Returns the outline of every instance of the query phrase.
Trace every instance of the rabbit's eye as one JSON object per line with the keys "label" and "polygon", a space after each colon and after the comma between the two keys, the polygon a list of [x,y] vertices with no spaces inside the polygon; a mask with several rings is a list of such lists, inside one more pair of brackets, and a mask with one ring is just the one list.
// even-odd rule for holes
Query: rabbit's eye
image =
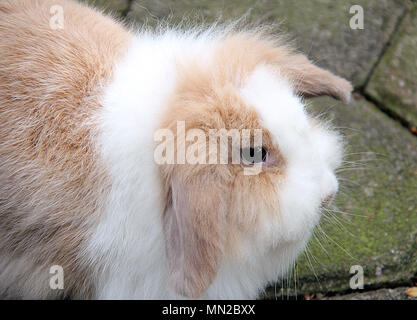
{"label": "rabbit's eye", "polygon": [[261,146],[258,146],[258,147],[251,148],[253,147],[246,148],[242,148],[240,154],[241,152],[241,160],[243,165],[252,165],[260,163],[265,162],[268,154],[268,150]]}

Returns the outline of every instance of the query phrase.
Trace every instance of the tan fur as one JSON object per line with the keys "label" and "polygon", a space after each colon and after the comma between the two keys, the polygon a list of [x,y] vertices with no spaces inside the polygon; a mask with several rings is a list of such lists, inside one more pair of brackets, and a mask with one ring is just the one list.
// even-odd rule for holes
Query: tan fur
{"label": "tan fur", "polygon": [[[277,208],[277,186],[285,174],[285,161],[272,141],[268,130],[261,125],[258,115],[254,108],[243,103],[239,96],[238,90],[250,73],[260,64],[267,64],[289,80],[298,95],[309,96],[328,94],[339,99],[347,100],[350,94],[351,86],[347,81],[336,76],[311,64],[304,56],[295,54],[291,49],[259,33],[242,32],[229,35],[217,48],[213,62],[203,67],[196,61],[187,61],[187,66],[179,65],[179,82],[166,113],[161,124],[161,128],[167,128],[176,133],[176,121],[185,121],[186,129],[201,129],[209,136],[209,129],[263,129],[263,144],[269,151],[274,165],[265,167],[259,175],[245,177],[241,164],[217,165],[166,165],[161,167],[162,176],[166,184],[167,192],[171,198],[165,214],[165,227],[168,255],[171,262],[171,277],[175,290],[190,297],[198,297],[208,286],[214,278],[222,256],[233,256],[238,248],[237,244],[250,234],[255,234],[260,211],[273,212],[272,208]],[[235,146],[229,141],[229,155]],[[179,256],[183,259],[174,259]]]}
{"label": "tan fur", "polygon": [[[18,295],[25,297],[48,297],[55,294],[63,296],[90,297],[95,289],[86,276],[91,271],[82,251],[92,225],[100,213],[100,199],[105,194],[107,186],[104,168],[100,166],[92,138],[97,132],[94,115],[100,107],[99,98],[103,87],[112,76],[114,61],[126,50],[130,35],[112,20],[74,2],[57,0],[1,0],[0,5],[0,220],[0,255],[2,259],[0,274],[0,295],[11,297]],[[49,268],[55,264],[63,266],[65,274],[65,288],[62,292],[49,290]],[[49,27],[51,5],[61,5],[64,10],[64,29],[54,30]],[[35,276],[46,281],[39,281],[39,286],[23,292],[14,292],[12,288],[24,288],[26,280]],[[16,274],[14,282],[5,278],[5,268],[12,268]]]}
{"label": "tan fur", "polygon": [[328,95],[345,102],[349,101],[352,87],[348,81],[314,65],[303,54],[298,54],[290,47],[279,42],[278,40],[260,32],[242,32],[226,37],[224,43],[219,50],[217,55],[218,63],[224,67],[223,74],[226,75],[225,80],[230,79],[230,76],[238,74],[237,71],[242,75],[241,80],[245,80],[245,76],[261,63],[269,64],[292,83],[295,92],[301,96],[308,97],[324,95]]}

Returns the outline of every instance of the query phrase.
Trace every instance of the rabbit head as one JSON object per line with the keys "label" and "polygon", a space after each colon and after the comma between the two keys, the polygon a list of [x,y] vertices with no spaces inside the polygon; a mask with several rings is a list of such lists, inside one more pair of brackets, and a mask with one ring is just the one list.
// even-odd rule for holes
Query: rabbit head
{"label": "rabbit head", "polygon": [[[343,147],[339,135],[307,113],[303,97],[328,95],[344,101],[348,101],[352,87],[348,82],[312,64],[306,57],[272,41],[248,34],[235,34],[224,39],[213,47],[213,57],[203,64],[197,58],[178,63],[178,76],[177,83],[160,127],[171,130],[176,144],[172,154],[177,161],[184,152],[183,161],[159,165],[167,196],[164,218],[164,233],[170,270],[170,280],[175,292],[190,297],[200,297],[206,290],[215,290],[216,282],[227,265],[239,268],[259,266],[265,270],[256,272],[265,274],[264,282],[273,281],[275,277],[293,262],[299,252],[303,249],[320,217],[320,209],[329,203],[337,191],[338,185],[334,170],[340,165]],[[210,147],[213,141],[219,143],[219,149]],[[222,159],[221,148],[229,153]],[[233,162],[233,155],[240,159]],[[181,131],[178,123],[184,123]],[[243,139],[245,129],[247,138]]]}

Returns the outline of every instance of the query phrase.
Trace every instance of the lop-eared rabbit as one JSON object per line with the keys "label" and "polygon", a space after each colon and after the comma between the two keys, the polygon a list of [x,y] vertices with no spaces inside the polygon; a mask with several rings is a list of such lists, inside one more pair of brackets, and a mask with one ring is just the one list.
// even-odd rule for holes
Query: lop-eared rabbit
{"label": "lop-eared rabbit", "polygon": [[[57,0],[0,0],[0,294],[3,298],[146,299],[250,299],[258,297],[266,286],[284,275],[306,245],[320,217],[321,208],[329,203],[337,191],[338,184],[334,171],[341,163],[344,141],[327,125],[307,114],[304,98],[325,95],[348,101],[352,86],[345,80],[312,64],[307,58],[260,28],[240,30],[232,27],[193,28],[187,31],[167,28],[158,32],[129,30],[112,18],[76,2]],[[214,131],[225,147],[242,158],[237,162],[205,162],[215,151],[205,152]],[[246,145],[224,136],[232,130],[251,132]],[[63,274],[62,285],[54,288],[55,269]],[[261,132],[262,145],[254,145],[254,131]],[[205,133],[204,139],[192,138],[196,131]],[[166,148],[158,161],[157,153],[165,144]],[[53,21],[56,11],[64,21]]]}

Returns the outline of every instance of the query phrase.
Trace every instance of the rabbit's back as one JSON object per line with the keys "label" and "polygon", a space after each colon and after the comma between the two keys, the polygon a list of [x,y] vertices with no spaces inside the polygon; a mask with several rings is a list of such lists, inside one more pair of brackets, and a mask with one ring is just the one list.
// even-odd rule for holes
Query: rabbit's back
{"label": "rabbit's back", "polygon": [[[103,87],[112,76],[114,62],[124,51],[129,41],[129,34],[119,25],[96,12],[69,1],[9,1],[0,2],[0,92],[0,295],[10,297],[17,295],[25,297],[45,297],[54,292],[49,289],[49,268],[53,265],[60,265],[66,270],[65,277],[66,290],[60,294],[87,296],[92,294],[90,285],[86,283],[77,284],[72,280],[84,272],[89,272],[82,251],[90,230],[101,210],[102,198],[106,191],[105,169],[100,165],[94,138],[98,134],[96,114],[100,108],[100,97]],[[58,10],[62,10],[63,25],[55,27],[51,21]]]}

